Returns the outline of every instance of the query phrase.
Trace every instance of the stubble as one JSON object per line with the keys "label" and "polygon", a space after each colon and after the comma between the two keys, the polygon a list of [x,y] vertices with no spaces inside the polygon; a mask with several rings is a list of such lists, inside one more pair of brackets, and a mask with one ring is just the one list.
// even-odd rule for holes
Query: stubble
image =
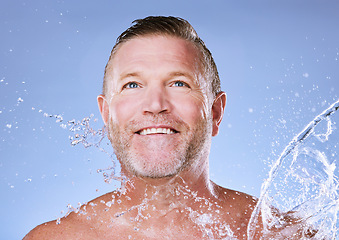
{"label": "stubble", "polygon": [[[117,123],[110,120],[109,129],[109,138],[113,146],[116,157],[124,168],[133,175],[141,177],[156,178],[170,177],[176,175],[194,163],[198,159],[204,155],[209,148],[211,135],[211,119],[202,119],[195,125],[194,129],[189,127],[186,123],[178,119],[174,119],[166,114],[159,114],[140,121],[130,121],[124,129],[120,129]],[[170,144],[166,141],[160,142],[147,142],[147,136],[144,143],[146,149],[142,151],[149,154],[140,154],[137,148],[134,148],[133,144],[134,130],[146,123],[158,124],[159,123],[174,126],[180,126],[181,129],[178,141],[174,142],[170,152],[163,152],[161,157],[154,158],[153,156],[159,156],[153,152],[162,149],[166,149],[166,144]]]}

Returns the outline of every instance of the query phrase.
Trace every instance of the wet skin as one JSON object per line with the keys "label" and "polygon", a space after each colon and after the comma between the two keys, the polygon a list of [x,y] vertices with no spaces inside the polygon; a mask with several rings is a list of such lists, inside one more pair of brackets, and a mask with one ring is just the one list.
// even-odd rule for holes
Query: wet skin
{"label": "wet skin", "polygon": [[[108,92],[98,97],[99,108],[105,123],[109,128],[111,141],[116,155],[122,166],[122,174],[129,179],[123,189],[102,196],[81,207],[78,213],[73,212],[61,220],[59,225],[54,221],[40,225],[29,233],[24,239],[130,239],[167,239],[221,239],[227,237],[234,239],[246,239],[246,228],[256,201],[251,196],[220,187],[209,180],[208,167],[208,158],[212,136],[217,135],[224,111],[226,99],[225,93],[221,92],[213,98],[199,62],[199,53],[193,44],[181,39],[165,36],[147,36],[132,39],[122,44],[108,66]],[[161,133],[154,133],[154,129],[161,129]]]}
{"label": "wet skin", "polygon": [[[149,186],[138,194],[134,194],[139,187],[132,179],[127,185],[124,194],[117,192],[110,193],[100,197],[83,206],[78,213],[74,212],[61,220],[59,225],[54,221],[40,225],[30,233],[27,239],[81,239],[224,239],[233,236],[229,239],[246,239],[246,227],[256,201],[250,196],[220,187],[212,183],[210,187],[214,192],[213,196],[205,190],[199,192],[183,187],[181,179],[177,179],[175,183],[170,183],[173,188],[170,192],[168,186]],[[166,191],[166,196],[161,192]],[[145,198],[145,192],[149,196]]]}

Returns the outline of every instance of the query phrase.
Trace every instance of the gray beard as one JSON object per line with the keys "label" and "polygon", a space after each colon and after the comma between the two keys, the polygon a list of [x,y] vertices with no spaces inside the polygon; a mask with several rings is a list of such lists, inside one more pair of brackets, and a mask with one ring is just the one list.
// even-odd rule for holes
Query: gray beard
{"label": "gray beard", "polygon": [[[186,130],[184,134],[180,133],[182,135],[180,141],[174,150],[167,154],[168,160],[164,162],[162,161],[146,161],[149,159],[141,159],[145,157],[132,150],[131,142],[133,135],[131,129],[128,128],[123,130],[124,134],[122,134],[116,123],[111,120],[108,128],[109,130],[108,136],[114,149],[115,154],[121,165],[125,169],[130,173],[136,176],[150,178],[158,178],[171,177],[178,174],[189,166],[196,162],[200,157],[207,156],[210,147],[212,126],[211,119],[204,119],[197,124],[194,129],[191,129],[183,122],[178,123],[185,127],[183,128]],[[161,116],[151,120],[152,123],[157,122],[168,123],[164,116]],[[138,122],[132,121],[126,126],[137,126]]]}

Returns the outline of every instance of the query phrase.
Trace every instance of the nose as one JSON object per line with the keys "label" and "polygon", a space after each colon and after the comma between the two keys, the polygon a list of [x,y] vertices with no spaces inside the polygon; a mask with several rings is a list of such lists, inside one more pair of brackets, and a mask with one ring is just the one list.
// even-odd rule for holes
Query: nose
{"label": "nose", "polygon": [[168,112],[170,111],[170,105],[167,93],[165,88],[166,87],[157,85],[158,86],[150,87],[148,88],[143,97],[143,113],[146,114],[150,113],[152,114],[156,114]]}

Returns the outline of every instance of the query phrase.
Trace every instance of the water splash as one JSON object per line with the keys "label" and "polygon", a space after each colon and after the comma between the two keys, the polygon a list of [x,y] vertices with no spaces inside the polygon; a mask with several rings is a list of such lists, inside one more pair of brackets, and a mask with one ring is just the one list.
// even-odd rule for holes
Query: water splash
{"label": "water splash", "polygon": [[[255,228],[259,221],[260,212],[264,223],[264,230],[268,235],[272,229],[279,231],[292,223],[291,219],[304,220],[303,226],[308,225],[318,230],[312,235],[319,236],[329,236],[333,239],[336,233],[337,213],[339,209],[338,191],[338,182],[334,173],[335,169],[334,153],[329,157],[323,152],[313,147],[319,147],[319,143],[328,143],[336,128],[331,118],[332,114],[339,109],[339,100],[307,125],[305,129],[290,142],[272,168],[267,181],[263,184],[260,198],[251,218],[248,229],[248,239],[253,239]],[[114,165],[106,169],[98,169],[97,173],[102,173],[106,183],[116,179],[121,182],[123,187],[127,179],[118,176],[115,171],[115,161],[112,155],[102,148],[102,142],[107,133],[105,128],[96,130],[91,127],[91,121],[97,122],[92,115],[79,120],[64,121],[62,115],[44,113],[40,110],[44,117],[55,118],[60,127],[70,130],[72,134],[69,138],[71,146],[82,145],[86,148],[93,146],[108,154]],[[186,208],[186,213],[195,224],[205,233],[205,237],[210,238],[217,236],[232,236],[233,234],[228,225],[209,214]],[[134,219],[136,223],[147,220],[148,216],[143,214],[151,199],[145,198],[142,203],[122,212],[117,213],[116,217],[122,216],[126,213],[136,209],[138,213]],[[69,204],[66,216],[71,212],[85,215],[87,211],[80,211],[80,205],[76,209]],[[206,203],[206,199],[200,199],[193,193],[189,193],[189,197]],[[312,147],[305,146],[306,139],[309,143],[311,138],[315,141]],[[115,204],[114,199],[112,201],[104,203],[108,208]],[[276,208],[283,214],[276,214]],[[180,194],[185,194],[185,188]],[[140,229],[138,223],[135,229]],[[61,223],[59,218],[57,224]]]}
{"label": "water splash", "polygon": [[[47,118],[55,119],[55,122],[59,124],[62,129],[68,130],[73,134],[69,135],[70,145],[74,147],[81,144],[84,148],[94,147],[108,156],[111,161],[112,165],[106,168],[101,169],[97,169],[97,173],[101,173],[103,175],[105,183],[109,183],[113,180],[118,181],[123,184],[126,180],[125,178],[120,176],[116,170],[116,162],[110,144],[109,150],[105,149],[106,146],[104,142],[104,138],[105,140],[107,135],[107,130],[105,126],[99,129],[95,129],[91,126],[99,120],[95,118],[93,113],[89,117],[85,117],[81,120],[71,119],[73,120],[64,121],[62,114],[50,114],[41,110],[37,111]],[[36,109],[35,107],[32,107],[32,111]]]}
{"label": "water splash", "polygon": [[[68,128],[70,131],[74,133],[74,135],[69,137],[72,146],[74,146],[81,143],[85,148],[87,148],[93,146],[97,147],[101,150],[100,146],[102,141],[105,138],[106,134],[106,130],[104,126],[102,129],[97,130],[93,129],[90,125],[90,121],[91,121],[94,115],[92,114],[91,113],[90,117],[86,117],[81,120],[82,121],[77,121],[74,119],[67,122]],[[94,118],[94,122],[98,121]]]}
{"label": "water splash", "polygon": [[[333,135],[335,128],[334,124],[331,119],[333,115],[339,108],[339,100],[316,117],[296,136],[292,140],[286,147],[270,170],[268,179],[262,185],[260,197],[255,209],[252,214],[248,227],[248,239],[252,239],[256,232],[256,227],[262,219],[264,236],[274,239],[289,239],[285,232],[286,227],[291,227],[289,234],[294,231],[301,238],[307,235],[312,235],[313,239],[335,239],[337,231],[337,216],[339,208],[339,182],[335,175],[336,165],[336,155],[337,141],[328,141]],[[295,231],[292,226],[298,226]]]}
{"label": "water splash", "polygon": [[[184,218],[195,226],[197,231],[201,232],[204,239],[235,239],[234,234],[229,225],[218,215],[224,209],[213,200],[199,195],[198,191],[193,191],[188,187],[183,179],[180,179],[179,183],[174,185],[176,186],[169,191],[167,196],[171,202],[169,206],[164,208],[158,207],[157,203],[164,189],[164,186],[155,186],[147,185],[143,194],[144,196],[139,203],[135,203],[131,206],[125,203],[132,200],[123,190],[119,189],[115,190],[108,201],[100,200],[99,204],[103,204],[105,212],[110,211],[111,221],[107,222],[102,222],[109,228],[116,224],[122,218],[128,219],[132,223],[131,228],[138,232],[141,229],[152,232],[152,231],[148,221],[153,219],[156,216],[163,216],[169,214],[175,214],[178,220]],[[95,210],[94,213],[89,215],[87,220],[97,217]],[[78,214],[85,214],[77,209],[73,209],[71,210]],[[187,206],[187,202],[195,203]],[[158,236],[153,236],[151,232],[152,239]]]}

